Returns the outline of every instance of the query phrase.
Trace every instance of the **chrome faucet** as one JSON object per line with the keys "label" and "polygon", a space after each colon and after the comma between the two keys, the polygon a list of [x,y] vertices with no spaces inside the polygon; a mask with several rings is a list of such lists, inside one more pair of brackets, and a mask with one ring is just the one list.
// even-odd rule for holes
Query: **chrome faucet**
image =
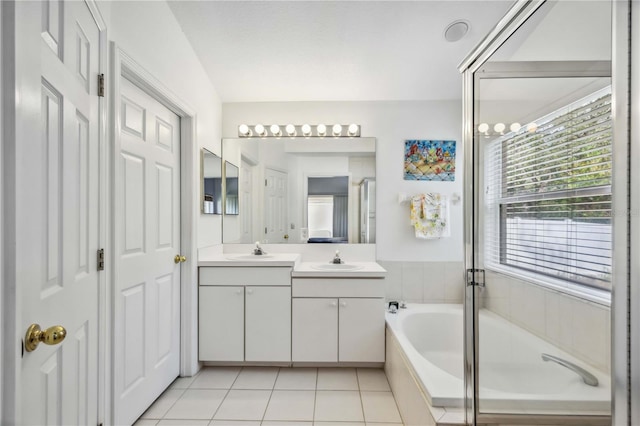
{"label": "chrome faucet", "polygon": [[599,383],[597,378],[592,374],[586,370],[579,366],[571,362],[555,356],[549,354],[543,353],[542,358],[543,361],[552,361],[571,370],[580,375],[585,384],[592,386],[598,386]]}
{"label": "chrome faucet", "polygon": [[267,253],[260,247],[260,246],[258,241],[255,242],[255,247],[253,251],[253,255],[263,255]]}
{"label": "chrome faucet", "polygon": [[344,262],[340,257],[340,255],[339,250],[336,250],[335,255],[331,262],[331,263],[336,264],[343,264]]}

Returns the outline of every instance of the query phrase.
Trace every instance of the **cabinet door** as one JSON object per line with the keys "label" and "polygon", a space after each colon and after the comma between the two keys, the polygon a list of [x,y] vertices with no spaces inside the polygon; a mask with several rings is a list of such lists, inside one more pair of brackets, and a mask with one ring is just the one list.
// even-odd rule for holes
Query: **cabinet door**
{"label": "cabinet door", "polygon": [[338,362],[338,300],[334,298],[294,298],[292,313],[292,361],[297,362]]}
{"label": "cabinet door", "polygon": [[199,361],[244,361],[244,286],[199,286]]}
{"label": "cabinet door", "polygon": [[246,303],[245,324],[245,361],[251,361],[272,362],[291,361],[291,287],[246,286],[245,303]]}
{"label": "cabinet door", "polygon": [[339,314],[339,362],[385,362],[385,336],[384,299],[376,298],[369,299],[365,298],[342,298],[338,300],[340,305]]}

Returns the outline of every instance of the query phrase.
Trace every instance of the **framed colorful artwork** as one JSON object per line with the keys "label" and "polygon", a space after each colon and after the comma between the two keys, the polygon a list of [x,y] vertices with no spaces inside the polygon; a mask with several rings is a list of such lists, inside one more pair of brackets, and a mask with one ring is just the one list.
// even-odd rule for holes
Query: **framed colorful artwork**
{"label": "framed colorful artwork", "polygon": [[404,180],[411,180],[440,181],[455,181],[455,169],[456,141],[438,140],[405,140],[404,159]]}

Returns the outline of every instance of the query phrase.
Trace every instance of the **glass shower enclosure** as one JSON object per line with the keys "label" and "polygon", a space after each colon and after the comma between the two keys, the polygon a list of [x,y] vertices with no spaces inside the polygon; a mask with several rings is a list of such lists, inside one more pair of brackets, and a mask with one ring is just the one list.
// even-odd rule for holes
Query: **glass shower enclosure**
{"label": "glass shower enclosure", "polygon": [[612,289],[616,281],[614,275],[615,209],[614,181],[623,173],[614,168],[615,94],[612,84],[612,41],[615,1],[520,1],[461,67],[464,82],[465,152],[469,153],[465,165],[465,225],[467,284],[465,295],[465,384],[466,416],[468,424],[569,424],[584,425],[611,424],[612,391]]}

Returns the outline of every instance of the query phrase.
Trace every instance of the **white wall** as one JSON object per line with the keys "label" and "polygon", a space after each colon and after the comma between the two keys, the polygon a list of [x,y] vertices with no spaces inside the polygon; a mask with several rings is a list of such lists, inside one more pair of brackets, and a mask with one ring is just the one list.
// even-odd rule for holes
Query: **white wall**
{"label": "white wall", "polygon": [[[197,130],[196,137],[199,148],[203,147],[221,156],[221,104],[218,94],[210,81],[192,47],[186,38],[167,3],[158,1],[131,1],[121,2],[99,1],[99,7],[107,23],[109,41],[113,41],[124,51],[187,104],[197,112]],[[198,248],[221,243],[221,216],[198,214]],[[200,159],[196,158],[195,170],[199,170]]]}
{"label": "white wall", "polygon": [[[409,221],[409,205],[398,203],[398,193],[405,193],[410,195],[433,191],[447,194],[462,193],[463,153],[461,142],[461,101],[396,101],[391,102],[291,102],[269,103],[225,103],[222,109],[222,135],[228,138],[237,137],[237,126],[242,123],[251,124],[261,123],[268,124],[337,123],[346,124],[354,122],[362,125],[362,136],[377,138],[376,174],[377,188],[377,259],[385,261],[463,261],[463,219],[461,203],[451,205],[451,237],[435,241],[419,240],[414,237]],[[403,180],[404,139],[445,139],[457,141],[456,167],[456,182],[423,182]]]}

